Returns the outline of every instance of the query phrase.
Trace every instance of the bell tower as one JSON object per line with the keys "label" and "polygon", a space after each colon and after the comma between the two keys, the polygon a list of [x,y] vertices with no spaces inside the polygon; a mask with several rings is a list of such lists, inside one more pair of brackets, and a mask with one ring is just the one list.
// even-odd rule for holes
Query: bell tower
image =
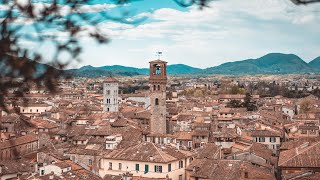
{"label": "bell tower", "polygon": [[167,77],[166,70],[167,62],[158,59],[158,60],[151,61],[149,62],[150,66],[150,78],[149,76],[150,90],[151,109],[150,130],[151,134],[165,134],[167,133],[166,128],[166,93]]}

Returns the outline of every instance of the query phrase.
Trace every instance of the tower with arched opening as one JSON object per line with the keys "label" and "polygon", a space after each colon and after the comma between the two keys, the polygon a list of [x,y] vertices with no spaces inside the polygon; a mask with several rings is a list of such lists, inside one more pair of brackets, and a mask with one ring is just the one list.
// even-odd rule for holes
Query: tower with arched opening
{"label": "tower with arched opening", "polygon": [[150,75],[149,79],[150,85],[150,91],[151,109],[150,130],[151,134],[166,134],[166,93],[167,77],[166,70],[167,62],[160,60],[156,60],[154,61],[150,61]]}

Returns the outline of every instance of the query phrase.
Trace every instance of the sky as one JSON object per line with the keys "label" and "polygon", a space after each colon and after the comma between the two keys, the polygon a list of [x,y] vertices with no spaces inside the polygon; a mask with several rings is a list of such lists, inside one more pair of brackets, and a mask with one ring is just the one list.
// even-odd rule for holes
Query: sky
{"label": "sky", "polygon": [[[96,0],[81,7],[81,13],[87,13],[94,17],[103,11],[115,16],[119,15],[123,12],[130,12],[126,22],[105,20],[96,25],[101,31],[109,36],[111,40],[108,44],[101,45],[85,37],[81,37],[81,45],[84,50],[81,56],[81,62],[72,64],[69,68],[80,67],[86,65],[98,66],[113,65],[120,65],[138,67],[148,67],[148,61],[156,59],[156,51],[164,52],[161,58],[171,64],[177,64],[181,63],[196,67],[205,68],[219,65],[226,62],[260,57],[268,53],[275,52],[296,54],[304,60],[308,62],[320,55],[320,3],[306,6],[296,6],[289,0],[222,0],[212,1],[207,8],[200,10],[198,6],[182,7],[178,5],[172,0],[141,0],[122,5],[116,5],[107,0]],[[21,45],[43,53],[46,59],[50,60],[50,52],[54,52],[50,43],[40,45],[28,40],[24,40]],[[67,34],[55,29],[44,29],[43,34],[56,36],[63,39]],[[29,27],[33,22],[21,19],[19,23],[25,26],[25,33],[32,33]],[[41,4],[50,2],[50,0],[38,0],[34,1],[41,9]],[[67,16],[68,8],[64,7],[61,13]],[[91,29],[90,25],[84,24],[84,28]],[[0,5],[0,10],[6,9]]]}

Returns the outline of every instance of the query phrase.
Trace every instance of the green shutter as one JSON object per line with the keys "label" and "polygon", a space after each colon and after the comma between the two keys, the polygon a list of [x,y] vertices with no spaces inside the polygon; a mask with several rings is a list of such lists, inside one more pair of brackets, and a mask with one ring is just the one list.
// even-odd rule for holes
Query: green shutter
{"label": "green shutter", "polygon": [[145,174],[149,172],[149,165],[146,164],[145,167],[145,173],[144,171]]}
{"label": "green shutter", "polygon": [[154,167],[154,172],[156,172],[156,164]]}

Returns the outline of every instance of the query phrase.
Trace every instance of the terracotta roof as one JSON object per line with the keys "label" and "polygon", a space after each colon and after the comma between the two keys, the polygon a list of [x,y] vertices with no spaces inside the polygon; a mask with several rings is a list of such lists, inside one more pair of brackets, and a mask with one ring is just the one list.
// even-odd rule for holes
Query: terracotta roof
{"label": "terracotta roof", "polygon": [[71,167],[71,165],[65,162],[58,162],[54,164],[54,165],[59,167],[63,169],[66,168]]}
{"label": "terracotta roof", "polygon": [[196,156],[194,157],[201,159],[205,158],[210,159],[214,159],[218,158],[220,147],[216,145],[213,143],[209,143],[205,144],[205,145],[201,147],[196,149],[195,152],[196,150]]}
{"label": "terracotta roof", "polygon": [[38,141],[38,138],[36,136],[32,135],[24,135],[26,136],[22,136],[15,139],[11,139],[8,141],[2,142],[1,141],[0,146],[1,151],[2,149],[6,149],[12,147],[24,144],[36,141]]}
{"label": "terracotta roof", "polygon": [[201,179],[210,179],[233,180],[237,180],[244,179],[243,175],[245,172],[248,173],[249,179],[270,179],[274,180],[275,178],[271,172],[267,169],[254,166],[247,162],[239,160],[222,160],[202,159],[195,159],[185,170],[190,171],[191,177],[197,177]]}
{"label": "terracotta roof", "polygon": [[186,132],[178,131],[180,132],[176,132],[175,135],[177,140],[190,140],[191,142],[192,138],[192,132]]}
{"label": "terracotta roof", "polygon": [[108,83],[115,83],[120,82],[118,80],[113,77],[109,77],[103,82]]}
{"label": "terracotta roof", "polygon": [[188,156],[191,156],[191,153],[186,151],[178,150],[180,151],[177,150],[173,147],[169,146],[165,146],[159,147],[158,145],[151,143],[146,142],[142,142],[134,146],[116,150],[105,156],[106,159],[115,159],[122,160],[135,161],[150,162],[154,162],[165,163],[175,161],[184,158]]}
{"label": "terracotta roof", "polygon": [[253,130],[251,136],[254,137],[280,137],[281,135],[281,133],[276,131],[266,130]]}
{"label": "terracotta roof", "polygon": [[305,143],[297,147],[290,150],[280,152],[279,160],[278,165],[282,167],[320,167],[320,155],[319,157],[320,151],[320,141],[313,144],[309,145],[309,143]]}
{"label": "terracotta roof", "polygon": [[31,165],[29,161],[18,160],[12,160],[4,161],[0,160],[0,166],[2,166],[2,172],[0,172],[0,178],[2,175],[18,173],[28,172],[32,172],[34,171],[34,167],[31,167]]}
{"label": "terracotta roof", "polygon": [[148,62],[151,63],[166,63],[168,62],[164,61],[157,59],[159,60],[155,60]]}

